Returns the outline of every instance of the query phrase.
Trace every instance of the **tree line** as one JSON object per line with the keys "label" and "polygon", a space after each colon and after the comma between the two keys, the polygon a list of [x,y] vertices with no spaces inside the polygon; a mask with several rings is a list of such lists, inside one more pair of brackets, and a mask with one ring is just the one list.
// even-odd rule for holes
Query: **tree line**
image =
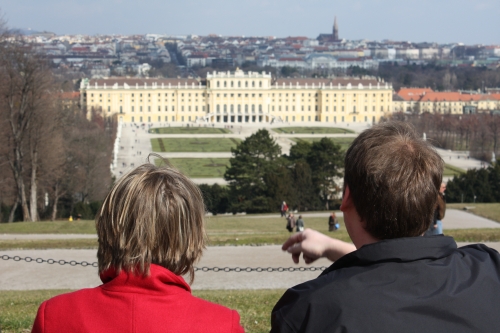
{"label": "tree line", "polygon": [[425,134],[427,139],[435,146],[440,148],[467,152],[469,156],[480,159],[486,162],[490,162],[494,156],[500,153],[500,115],[483,113],[458,115],[430,113],[414,114],[410,114],[396,113],[391,116],[392,119],[410,122],[422,136]]}
{"label": "tree line", "polygon": [[475,169],[469,170],[465,173],[459,176],[456,176],[447,183],[446,200],[451,203],[474,203],[476,202],[481,203],[500,202],[500,159],[487,168]]}
{"label": "tree line", "polygon": [[339,197],[342,191],[338,184],[343,176],[343,163],[344,153],[339,145],[327,138],[311,143],[304,141],[300,141],[291,147],[289,155],[282,154],[281,148],[275,141],[267,130],[261,129],[240,143],[232,151],[233,156],[223,177],[230,183],[226,188],[219,185],[200,185],[206,201],[207,210],[215,214],[231,212],[261,213],[279,211],[281,203],[285,200],[291,209],[302,211],[331,209],[339,206]]}
{"label": "tree line", "polygon": [[41,55],[35,52],[18,36],[6,35],[5,30],[0,39],[0,221],[11,222],[16,220],[29,221],[52,220],[62,217],[66,218],[71,214],[85,218],[93,218],[101,200],[108,190],[112,180],[110,170],[112,145],[116,127],[113,121],[106,121],[96,113],[91,121],[87,120],[85,113],[77,104],[63,99],[61,93],[61,86],[51,70],[49,62]]}

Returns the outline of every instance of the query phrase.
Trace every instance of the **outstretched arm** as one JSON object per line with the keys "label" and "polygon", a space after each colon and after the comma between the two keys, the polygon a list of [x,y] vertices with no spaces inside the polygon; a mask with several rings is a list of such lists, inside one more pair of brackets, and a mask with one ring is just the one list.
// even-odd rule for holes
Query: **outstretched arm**
{"label": "outstretched arm", "polygon": [[331,238],[323,234],[311,229],[306,229],[303,231],[293,235],[282,245],[282,250],[292,254],[292,258],[295,263],[298,263],[300,255],[302,252],[305,263],[309,264],[313,262],[318,258],[325,257],[332,261],[335,261],[346,254],[356,250],[355,246],[352,244]]}

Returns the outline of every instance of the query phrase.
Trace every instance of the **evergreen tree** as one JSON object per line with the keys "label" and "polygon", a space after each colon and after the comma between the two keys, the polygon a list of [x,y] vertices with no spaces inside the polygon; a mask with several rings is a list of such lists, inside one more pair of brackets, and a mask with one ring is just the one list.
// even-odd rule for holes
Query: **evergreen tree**
{"label": "evergreen tree", "polygon": [[339,192],[340,190],[336,183],[337,179],[343,176],[343,160],[344,154],[340,145],[335,144],[333,141],[327,138],[323,138],[318,142],[314,142],[308,155],[307,160],[312,172],[312,180],[317,192],[319,195],[327,210],[329,209],[329,200],[331,200],[333,195]]}
{"label": "evergreen tree", "polygon": [[215,215],[228,212],[230,207],[229,198],[229,191],[227,187],[223,187],[217,184],[212,185],[204,184],[200,184],[199,187],[203,195],[204,203],[205,201],[206,210],[210,212]]}
{"label": "evergreen tree", "polygon": [[243,211],[251,213],[262,212],[266,212],[269,210],[268,187],[265,181],[265,175],[273,169],[273,163],[281,154],[281,149],[266,129],[261,129],[230,150],[234,156],[230,160],[230,166],[225,172],[224,177],[229,183],[232,202],[231,208],[232,212]]}
{"label": "evergreen tree", "polygon": [[264,178],[267,188],[268,208],[269,211],[278,211],[280,208],[283,201],[286,201],[290,209],[297,208],[296,201],[296,189],[291,169],[287,160],[283,158],[277,160],[265,175]]}
{"label": "evergreen tree", "polygon": [[457,177],[456,176],[447,183],[447,190],[446,192],[447,202],[494,202],[499,200],[500,198],[497,197],[498,193],[500,174],[500,168],[495,162],[495,165],[486,169],[475,169],[469,170],[465,173]]}
{"label": "evergreen tree", "polygon": [[295,200],[296,206],[299,211],[309,210],[313,210],[317,209],[321,207],[321,202],[318,193],[316,193],[314,185],[313,185],[311,168],[308,163],[304,160],[300,160],[295,163],[293,170],[293,180],[295,192]]}
{"label": "evergreen tree", "polygon": [[297,161],[301,159],[306,160],[309,153],[310,153],[312,145],[309,142],[305,141],[298,141],[297,143],[290,148],[290,152],[289,159],[293,161]]}

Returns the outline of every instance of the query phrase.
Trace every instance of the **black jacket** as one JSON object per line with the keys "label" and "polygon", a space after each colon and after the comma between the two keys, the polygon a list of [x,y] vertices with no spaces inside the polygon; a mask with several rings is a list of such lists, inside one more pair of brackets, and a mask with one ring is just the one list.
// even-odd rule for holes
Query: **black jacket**
{"label": "black jacket", "polygon": [[272,311],[271,332],[475,332],[500,332],[500,257],[497,251],[480,244],[458,248],[453,238],[441,236],[417,237],[386,240],[365,246],[339,259],[317,278],[289,289],[281,298]]}

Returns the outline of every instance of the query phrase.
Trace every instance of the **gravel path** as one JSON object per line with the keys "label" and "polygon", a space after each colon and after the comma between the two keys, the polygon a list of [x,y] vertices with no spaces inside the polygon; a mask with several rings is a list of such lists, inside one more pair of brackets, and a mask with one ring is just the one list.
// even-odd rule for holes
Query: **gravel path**
{"label": "gravel path", "polygon": [[[66,289],[76,289],[95,286],[100,284],[96,268],[88,267],[28,262],[17,262],[10,260],[5,261],[0,259],[0,290]],[[315,278],[319,275],[319,271],[288,272],[206,272],[198,271],[193,289],[264,289],[287,288],[294,285]],[[280,245],[268,246],[209,247],[197,267],[250,267],[254,268],[261,267],[309,267],[302,263],[297,266],[293,264],[289,255],[281,251]],[[96,250],[85,250],[53,249],[51,250],[23,250],[1,251],[0,255],[16,256],[71,261],[96,262]],[[446,213],[446,217],[443,222],[445,229],[474,228],[499,228],[500,224],[463,211],[449,209]],[[18,239],[22,240],[33,239],[62,239],[97,238],[93,235],[31,234],[0,234],[0,240]],[[311,217],[322,217],[327,218],[328,212],[304,213],[304,218]],[[323,259],[314,264],[313,267],[330,266],[329,260]],[[500,242],[487,244],[500,251]],[[255,218],[263,218],[262,215]],[[254,218],[250,216],[245,218]]]}
{"label": "gravel path", "polygon": [[[481,217],[465,211],[453,209],[447,209],[445,218],[443,220],[443,229],[463,229],[486,228],[500,228],[500,223]],[[305,219],[309,217],[323,217],[327,219],[329,215],[329,212],[316,212],[312,213],[295,213],[297,214],[301,214]],[[272,215],[270,214],[268,215],[246,216],[246,218],[251,218],[276,217],[280,215],[276,214]],[[343,212],[336,212],[337,217],[343,217]]]}
{"label": "gravel path", "polygon": [[[65,265],[6,260],[0,260],[0,290],[70,289],[77,289],[97,286],[101,283],[97,275],[97,268]],[[315,278],[321,273],[317,271],[273,272],[207,272],[197,271],[193,289],[284,289]],[[290,255],[281,251],[280,246],[275,245],[271,246],[209,247],[205,252],[203,257],[196,267],[250,267],[254,268],[261,267],[265,268],[269,267],[312,267],[329,266],[330,262],[325,259],[319,260],[311,266],[301,263],[297,265],[293,264]],[[0,252],[0,256],[5,255],[71,261],[71,260],[92,262],[96,262],[96,250],[14,250]],[[500,252],[500,242],[496,243],[485,243]],[[468,243],[459,243],[460,247]]]}

